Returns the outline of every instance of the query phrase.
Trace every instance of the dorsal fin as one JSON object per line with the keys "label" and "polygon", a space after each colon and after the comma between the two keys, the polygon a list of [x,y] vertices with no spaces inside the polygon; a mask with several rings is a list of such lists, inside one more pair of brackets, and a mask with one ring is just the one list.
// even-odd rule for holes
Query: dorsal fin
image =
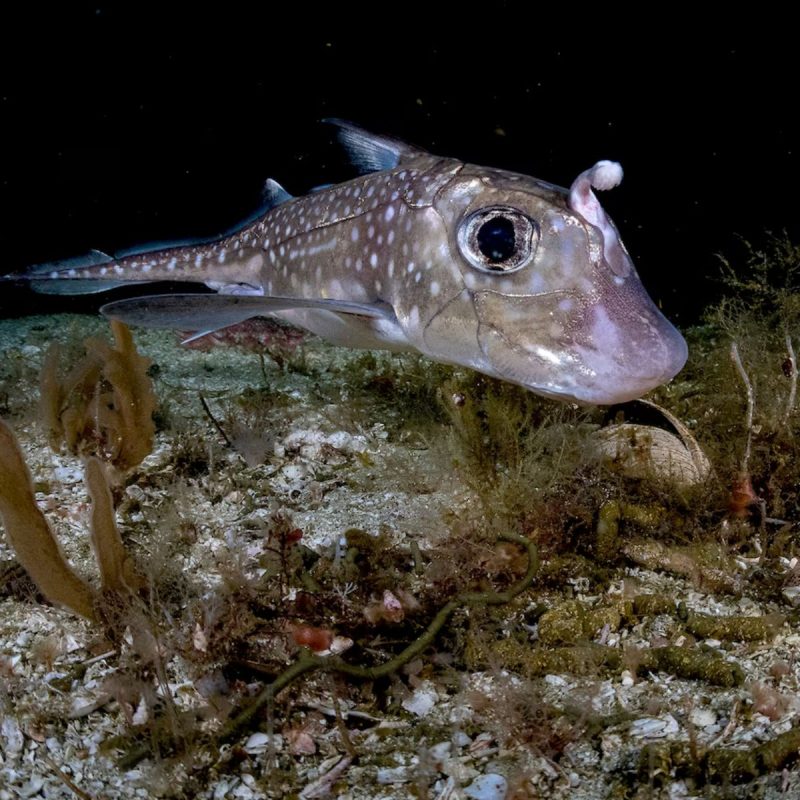
{"label": "dorsal fin", "polygon": [[293,199],[293,195],[287,192],[278,182],[271,178],[268,178],[265,183],[262,192],[263,205],[262,212],[263,212],[283,203]]}
{"label": "dorsal fin", "polygon": [[425,153],[426,151],[390,137],[371,133],[352,123],[334,118],[323,119],[323,122],[336,126],[338,139],[348,154],[353,165],[357,167],[362,174],[396,168],[404,158]]}

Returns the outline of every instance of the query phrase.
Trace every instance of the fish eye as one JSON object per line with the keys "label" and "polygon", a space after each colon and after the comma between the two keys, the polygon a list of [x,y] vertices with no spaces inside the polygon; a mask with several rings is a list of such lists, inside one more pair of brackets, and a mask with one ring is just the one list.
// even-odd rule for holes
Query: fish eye
{"label": "fish eye", "polygon": [[531,259],[538,243],[539,232],[536,223],[520,211],[510,207],[494,206],[475,211],[463,220],[458,231],[458,244],[462,253],[472,266],[482,271],[496,273],[506,273],[515,271],[527,265]]}

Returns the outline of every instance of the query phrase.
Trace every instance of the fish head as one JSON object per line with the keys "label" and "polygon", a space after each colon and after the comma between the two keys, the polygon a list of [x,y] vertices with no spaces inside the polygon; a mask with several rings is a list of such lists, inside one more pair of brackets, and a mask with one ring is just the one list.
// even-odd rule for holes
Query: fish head
{"label": "fish head", "polygon": [[621,180],[621,167],[613,162],[601,162],[578,176],[568,191],[524,175],[466,165],[437,195],[433,207],[447,236],[447,294],[425,325],[421,348],[433,357],[466,365],[543,395],[584,404],[613,404],[636,398],[675,377],[687,359],[687,346],[682,336],[655,306],[643,285],[611,219],[604,212],[592,190],[610,188]]}

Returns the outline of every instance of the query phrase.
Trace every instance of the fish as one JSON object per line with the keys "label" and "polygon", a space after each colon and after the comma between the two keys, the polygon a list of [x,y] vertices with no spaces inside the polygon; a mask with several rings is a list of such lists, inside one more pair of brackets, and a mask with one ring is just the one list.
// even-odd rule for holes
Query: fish
{"label": "fish", "polygon": [[120,286],[166,280],[206,285],[213,293],[184,292],[128,298],[105,303],[100,312],[130,325],[196,331],[198,336],[257,317],[273,315],[344,347],[412,351],[519,385],[539,395],[580,404],[615,404],[632,400],[671,380],[687,361],[687,343],[649,297],[616,228],[594,193],[616,187],[623,177],[619,163],[599,160],[565,188],[522,174],[442,157],[389,136],[374,134],[343,120],[328,120],[357,170],[357,178],[294,197],[272,178],[265,183],[263,208],[246,222],[215,239],[145,247],[111,256],[95,251],[84,257],[32,267],[14,278],[27,281],[35,290],[65,295],[104,291]]}

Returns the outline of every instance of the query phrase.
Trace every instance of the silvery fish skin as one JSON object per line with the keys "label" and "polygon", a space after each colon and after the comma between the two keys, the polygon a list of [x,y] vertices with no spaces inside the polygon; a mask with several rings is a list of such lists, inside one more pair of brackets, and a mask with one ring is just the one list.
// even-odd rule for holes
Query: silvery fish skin
{"label": "silvery fish skin", "polygon": [[387,137],[376,136],[348,123],[332,121],[354,161],[367,174],[295,199],[273,181],[266,182],[267,205],[260,216],[220,239],[107,257],[98,253],[83,259],[35,267],[25,275],[42,291],[83,294],[137,281],[171,280],[203,283],[217,291],[211,295],[161,295],[114,302],[103,307],[103,313],[131,324],[206,332],[270,312],[343,346],[417,351],[438,361],[465,366],[554,398],[586,404],[612,404],[636,398],[673,378],[688,357],[685,341],[654,305],[640,280],[614,226],[601,207],[592,189],[610,189],[622,179],[620,166],[603,161],[578,176],[569,190],[523,175],[440,157]]}

